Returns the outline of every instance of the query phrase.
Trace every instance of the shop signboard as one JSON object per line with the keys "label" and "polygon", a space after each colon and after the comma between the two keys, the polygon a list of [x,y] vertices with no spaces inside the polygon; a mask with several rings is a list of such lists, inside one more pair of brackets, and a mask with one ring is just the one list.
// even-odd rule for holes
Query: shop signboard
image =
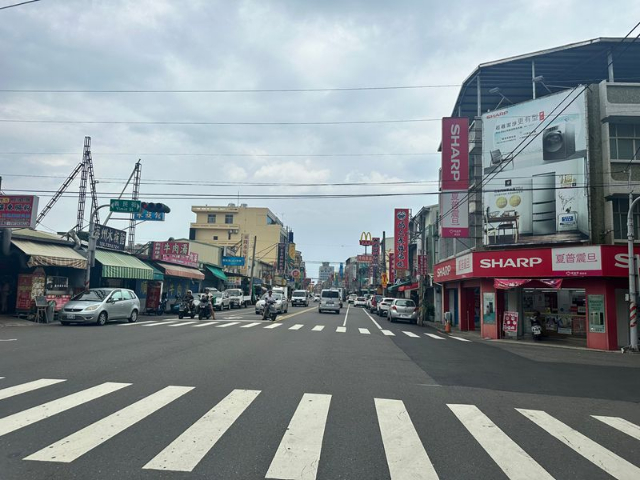
{"label": "shop signboard", "polygon": [[369,254],[360,254],[358,255],[357,256],[357,261],[360,263],[367,263],[369,264],[373,262],[373,256]]}
{"label": "shop signboard", "polygon": [[157,310],[160,304],[161,290],[162,288],[160,282],[150,282],[147,284],[146,297],[146,303],[145,305],[147,310]]}
{"label": "shop signboard", "polygon": [[125,250],[127,231],[115,229],[107,226],[96,224],[94,227],[94,234],[96,238],[96,246],[100,248],[121,251]]}
{"label": "shop signboard", "polygon": [[469,228],[468,224],[469,208],[467,191],[469,183],[468,118],[464,117],[442,118],[442,154],[441,173],[442,177],[440,201],[441,223],[441,236],[445,238],[460,238],[469,236]]}
{"label": "shop signboard", "polygon": [[245,258],[243,257],[231,256],[222,256],[222,265],[225,266],[244,266],[245,264]]}
{"label": "shop signboard", "polygon": [[360,236],[359,245],[364,246],[371,246],[373,243],[372,237],[370,232],[365,232],[363,231]]}
{"label": "shop signboard", "polygon": [[285,270],[287,252],[286,251],[286,244],[284,243],[279,243],[278,246],[277,267],[277,271],[282,272]]}
{"label": "shop signboard", "polygon": [[606,324],[605,319],[605,300],[604,295],[588,295],[587,298],[588,306],[589,328],[589,332],[594,333],[605,333],[605,328]]}
{"label": "shop signboard", "polygon": [[141,212],[137,212],[133,214],[133,219],[137,221],[165,221],[165,212],[153,212],[142,210]]}
{"label": "shop signboard", "polygon": [[71,295],[59,295],[49,294],[44,297],[47,303],[51,301],[55,302],[55,311],[60,311],[64,306],[67,303],[71,300]]}
{"label": "shop signboard", "polygon": [[0,195],[0,228],[35,228],[38,208],[38,197],[31,195]]}
{"label": "shop signboard", "polygon": [[47,293],[56,292],[67,292],[68,288],[68,277],[54,276],[47,276],[45,283],[45,290]]}
{"label": "shop signboard", "polygon": [[153,242],[153,245],[151,253],[151,260],[152,260],[181,265],[193,268],[198,268],[199,264],[199,257],[198,253],[192,252],[189,251],[189,242]]}
{"label": "shop signboard", "polygon": [[245,265],[249,264],[248,259],[249,261],[249,247],[250,239],[249,234],[243,234],[242,241],[242,255],[245,259]]}
{"label": "shop signboard", "polygon": [[394,211],[394,251],[395,267],[397,271],[405,271],[408,267],[409,224],[410,213],[409,215],[409,209],[397,208]]}
{"label": "shop signboard", "polygon": [[482,142],[483,225],[485,233],[484,244],[491,245],[579,242],[590,239],[589,217],[586,95],[581,91],[562,92],[486,113],[482,116],[483,131]]}
{"label": "shop signboard", "polygon": [[517,333],[518,329],[518,312],[510,311],[505,311],[503,319],[503,331],[509,333]]}
{"label": "shop signboard", "polygon": [[443,238],[465,238],[469,236],[469,226],[468,222],[469,214],[468,194],[465,192],[443,192],[439,195],[440,211],[442,212],[440,224],[441,231],[440,233]]}
{"label": "shop signboard", "polygon": [[29,310],[31,306],[31,296],[33,275],[29,274],[19,274],[18,277],[17,289],[16,306],[16,310]]}

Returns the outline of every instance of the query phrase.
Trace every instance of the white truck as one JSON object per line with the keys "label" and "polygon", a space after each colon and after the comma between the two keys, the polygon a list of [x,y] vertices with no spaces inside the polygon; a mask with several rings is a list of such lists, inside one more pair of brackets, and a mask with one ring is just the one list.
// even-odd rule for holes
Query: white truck
{"label": "white truck", "polygon": [[240,289],[228,289],[224,292],[228,293],[229,297],[230,304],[230,308],[245,308],[251,305],[251,296],[243,294],[245,293]]}
{"label": "white truck", "polygon": [[272,291],[275,293],[276,292],[281,293],[285,298],[289,299],[288,290],[288,286],[283,286],[285,287],[273,287]]}

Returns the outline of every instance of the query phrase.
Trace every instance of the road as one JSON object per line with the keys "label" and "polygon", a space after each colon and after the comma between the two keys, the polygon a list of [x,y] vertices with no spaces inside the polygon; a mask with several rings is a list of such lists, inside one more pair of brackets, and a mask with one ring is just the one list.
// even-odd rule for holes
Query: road
{"label": "road", "polygon": [[339,315],[318,313],[313,305],[291,309],[276,322],[261,321],[251,308],[216,314],[216,322],[144,317],[136,324],[109,324],[103,327],[46,325],[0,328],[0,346],[0,425],[0,476],[1,480],[62,479],[394,479],[640,479],[640,356],[492,342],[464,334],[447,337],[428,327],[388,322],[359,308],[344,308]]}

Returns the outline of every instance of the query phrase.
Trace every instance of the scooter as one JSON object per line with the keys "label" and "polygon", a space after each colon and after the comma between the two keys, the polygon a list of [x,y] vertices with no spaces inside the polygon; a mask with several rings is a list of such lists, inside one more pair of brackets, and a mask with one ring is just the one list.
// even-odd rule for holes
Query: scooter
{"label": "scooter", "polygon": [[190,316],[193,320],[196,314],[196,308],[194,302],[191,300],[186,300],[186,299],[181,302],[178,315],[180,320],[186,316]]}
{"label": "scooter", "polygon": [[542,336],[542,326],[539,320],[535,317],[531,317],[530,320],[531,324],[531,328],[532,334],[534,341],[540,341]]}
{"label": "scooter", "polygon": [[212,312],[211,303],[208,298],[205,298],[201,300],[201,301],[198,308],[198,319],[202,321],[203,318],[208,320],[212,316]]}
{"label": "scooter", "polygon": [[264,305],[263,320],[271,319],[269,320],[274,321],[275,321],[277,317],[277,313],[278,314],[275,302],[271,302],[273,303],[265,304],[265,307]]}

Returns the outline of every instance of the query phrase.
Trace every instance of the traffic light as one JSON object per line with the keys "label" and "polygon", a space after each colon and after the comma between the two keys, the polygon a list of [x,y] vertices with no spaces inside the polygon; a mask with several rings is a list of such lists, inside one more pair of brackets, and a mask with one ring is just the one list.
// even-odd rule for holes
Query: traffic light
{"label": "traffic light", "polygon": [[170,213],[171,209],[166,205],[161,203],[145,202],[141,202],[142,210],[150,212]]}

